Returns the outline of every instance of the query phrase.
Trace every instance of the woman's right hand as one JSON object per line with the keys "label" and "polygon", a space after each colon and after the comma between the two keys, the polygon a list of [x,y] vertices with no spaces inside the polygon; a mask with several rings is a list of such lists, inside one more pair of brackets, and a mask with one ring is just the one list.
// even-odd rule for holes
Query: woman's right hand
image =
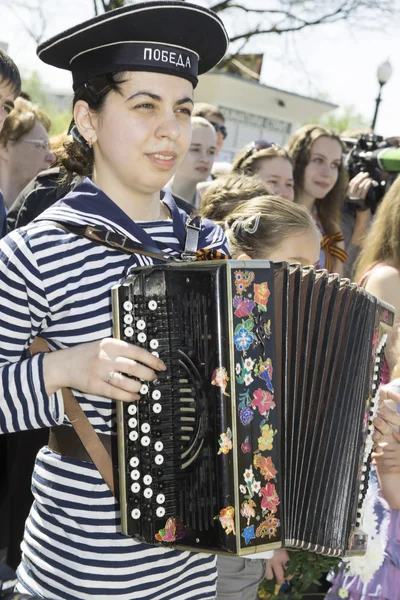
{"label": "woman's right hand", "polygon": [[[72,388],[86,393],[103,396],[111,399],[131,402],[140,399],[139,393],[143,381],[154,381],[158,376],[157,371],[165,371],[167,366],[157,357],[143,349],[118,339],[109,338],[98,341],[78,345],[68,349],[56,351],[46,354],[43,363],[44,377],[46,392],[50,395],[64,387]],[[129,376],[137,378],[132,380]]]}

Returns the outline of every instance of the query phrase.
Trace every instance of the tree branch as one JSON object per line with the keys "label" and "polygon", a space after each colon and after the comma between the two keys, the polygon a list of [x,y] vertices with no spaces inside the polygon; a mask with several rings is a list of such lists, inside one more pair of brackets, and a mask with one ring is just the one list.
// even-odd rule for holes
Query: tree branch
{"label": "tree branch", "polygon": [[281,13],[283,17],[299,23],[298,25],[288,26],[279,26],[279,24],[275,24],[267,29],[260,29],[261,22],[256,28],[245,33],[239,34],[230,38],[231,43],[243,39],[248,40],[257,35],[272,33],[280,34],[285,33],[299,31],[305,28],[326,23],[332,23],[343,19],[347,15],[348,17],[348,10],[345,10],[346,4],[345,3],[331,13],[322,16],[314,20],[310,21],[305,20],[290,13],[282,11]]}

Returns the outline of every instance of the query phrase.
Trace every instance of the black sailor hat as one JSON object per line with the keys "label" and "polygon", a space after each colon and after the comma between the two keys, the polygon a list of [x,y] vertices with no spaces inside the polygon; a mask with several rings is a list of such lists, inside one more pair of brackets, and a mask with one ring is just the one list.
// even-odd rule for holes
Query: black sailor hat
{"label": "black sailor hat", "polygon": [[124,7],[103,14],[67,30],[40,44],[37,50],[38,57],[46,63],[72,72],[74,89],[94,77],[117,71],[153,71],[183,77],[192,82],[195,87],[197,83],[197,76],[208,71],[222,59],[228,47],[229,39],[221,19],[213,12],[203,7],[180,0],[154,0]]}

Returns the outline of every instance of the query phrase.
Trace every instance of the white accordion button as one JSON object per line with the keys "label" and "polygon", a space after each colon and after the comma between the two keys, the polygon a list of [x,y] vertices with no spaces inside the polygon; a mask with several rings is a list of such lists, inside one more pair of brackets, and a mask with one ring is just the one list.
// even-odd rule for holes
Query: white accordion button
{"label": "white accordion button", "polygon": [[155,350],[159,347],[159,343],[157,339],[152,339],[150,342],[150,348],[154,350]]}
{"label": "white accordion button", "polygon": [[134,468],[138,467],[139,465],[139,458],[135,456],[130,459],[130,466]]}
{"label": "white accordion button", "polygon": [[138,334],[137,338],[138,342],[143,343],[146,341],[147,337],[145,333],[142,332]]}
{"label": "white accordion button", "polygon": [[148,499],[150,499],[153,495],[153,490],[149,487],[144,490],[144,497]]}
{"label": "white accordion button", "polygon": [[128,300],[129,301],[125,301],[123,305],[124,310],[129,311],[131,311],[133,307],[133,304]]}
{"label": "white accordion button", "polygon": [[157,414],[158,414],[162,411],[162,407],[161,404],[157,403],[156,402],[153,406],[153,412]]}
{"label": "white accordion button", "polygon": [[141,431],[144,433],[149,433],[150,431],[150,424],[148,423],[143,423],[141,426]]}
{"label": "white accordion button", "polygon": [[153,300],[151,301],[149,301],[148,306],[149,309],[152,310],[156,310],[157,308],[157,302]]}
{"label": "white accordion button", "polygon": [[138,437],[138,432],[136,431],[131,431],[129,434],[129,439],[132,441],[137,441]]}
{"label": "white accordion button", "polygon": [[161,441],[157,441],[154,446],[155,451],[160,452],[162,451],[164,447],[162,442]]}
{"label": "white accordion button", "polygon": [[148,385],[144,384],[143,384],[140,390],[140,392],[143,396],[144,395],[148,393]]}
{"label": "white accordion button", "polygon": [[147,486],[151,485],[151,484],[153,480],[151,475],[148,474],[143,477],[143,483]]}
{"label": "white accordion button", "polygon": [[132,337],[134,332],[133,333],[133,328],[129,326],[125,328],[124,333],[126,337]]}
{"label": "white accordion button", "polygon": [[147,436],[143,436],[141,439],[141,444],[146,447],[150,445],[150,438]]}
{"label": "white accordion button", "polygon": [[127,325],[131,325],[133,321],[133,316],[130,314],[128,314],[124,316],[124,323]]}
{"label": "white accordion button", "polygon": [[152,393],[152,399],[157,400],[159,400],[161,398],[161,394],[160,390],[154,390]]}
{"label": "white accordion button", "polygon": [[139,470],[136,469],[131,472],[131,479],[135,481],[139,479],[140,478],[140,474]]}
{"label": "white accordion button", "polygon": [[128,414],[132,415],[136,415],[137,411],[137,407],[136,404],[130,404],[128,407]]}
{"label": "white accordion button", "polygon": [[165,513],[165,509],[161,506],[157,508],[156,513],[157,517],[161,518],[164,517]]}
{"label": "white accordion button", "polygon": [[155,458],[155,462],[158,466],[159,465],[163,464],[164,460],[164,458],[161,454],[157,454]]}
{"label": "white accordion button", "polygon": [[165,502],[165,498],[164,494],[158,494],[156,498],[156,502],[159,504],[163,504]]}
{"label": "white accordion button", "polygon": [[159,358],[159,353],[155,351],[152,352],[150,353],[158,358]]}
{"label": "white accordion button", "polygon": [[131,428],[136,428],[137,426],[137,419],[133,417],[131,418],[130,418],[128,422],[128,426]]}
{"label": "white accordion button", "polygon": [[144,320],[142,319],[141,319],[137,321],[136,326],[140,331],[144,330],[146,328],[146,324]]}
{"label": "white accordion button", "polygon": [[131,513],[132,518],[136,520],[140,518],[141,514],[141,511],[138,509],[133,509]]}
{"label": "white accordion button", "polygon": [[131,485],[131,491],[134,493],[139,493],[140,491],[140,484],[136,482]]}

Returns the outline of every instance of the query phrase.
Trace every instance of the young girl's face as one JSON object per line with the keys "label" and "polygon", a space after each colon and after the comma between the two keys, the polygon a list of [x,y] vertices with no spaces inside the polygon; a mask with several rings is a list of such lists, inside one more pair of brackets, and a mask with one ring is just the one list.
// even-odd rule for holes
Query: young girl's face
{"label": "young girl's face", "polygon": [[304,190],[309,196],[315,199],[322,199],[332,190],[337,181],[342,158],[342,148],[337,140],[326,136],[322,136],[313,143],[310,154],[310,161],[304,171],[304,180],[303,184]]}
{"label": "young girl's face", "polygon": [[216,153],[217,137],[216,132],[210,127],[205,127],[201,126],[193,128],[191,143],[188,151],[178,170],[179,177],[198,183],[206,180],[210,174]]}
{"label": "young girl's face", "polygon": [[257,175],[274,193],[282,198],[290,201],[294,201],[294,190],[293,169],[291,163],[283,157],[276,157],[274,158],[267,158],[259,162],[257,173]]}
{"label": "young girl's face", "polygon": [[91,118],[94,125],[96,137],[94,147],[95,169],[116,188],[122,188],[128,193],[151,194],[161,189],[170,179],[183,159],[189,146],[191,137],[191,119],[193,87],[189,81],[180,77],[150,72],[128,72],[120,88],[120,93],[112,92],[107,95],[104,107],[101,113],[92,113]]}
{"label": "young girl's face", "polygon": [[292,234],[285,237],[281,244],[270,251],[260,258],[274,262],[300,263],[304,266],[313,265],[317,263],[319,259],[320,249],[320,235],[316,228],[311,228],[299,234]]}

